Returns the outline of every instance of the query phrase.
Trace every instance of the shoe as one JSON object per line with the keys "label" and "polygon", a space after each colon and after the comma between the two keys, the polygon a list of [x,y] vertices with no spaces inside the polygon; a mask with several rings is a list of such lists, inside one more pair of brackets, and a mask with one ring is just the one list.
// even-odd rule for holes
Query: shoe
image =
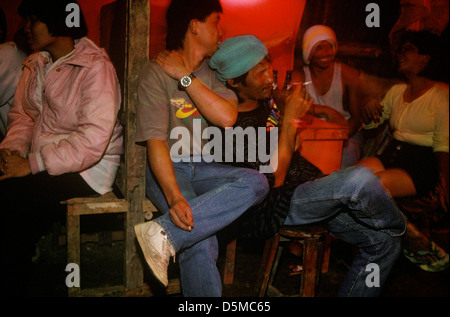
{"label": "shoe", "polygon": [[135,226],[135,230],[136,236],[144,255],[144,257],[153,273],[162,284],[166,287],[168,286],[168,280],[167,273],[170,257],[171,256],[175,257],[175,251],[168,239],[166,234],[161,226],[157,223],[153,221],[149,221]]}
{"label": "shoe", "polygon": [[415,264],[419,266],[422,270],[430,272],[439,272],[444,270],[449,267],[449,255],[440,247],[433,242],[431,242],[431,251],[422,250],[415,252],[411,252],[403,248],[403,253],[405,257]]}

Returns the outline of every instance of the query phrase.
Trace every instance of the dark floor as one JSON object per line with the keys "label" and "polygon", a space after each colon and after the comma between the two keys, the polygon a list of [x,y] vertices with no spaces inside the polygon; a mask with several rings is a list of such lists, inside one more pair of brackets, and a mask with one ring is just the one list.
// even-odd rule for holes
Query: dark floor
{"label": "dark floor", "polygon": [[[436,273],[424,272],[401,255],[391,274],[388,283],[383,289],[382,297],[449,297],[449,269]],[[108,286],[120,284],[122,280],[123,246],[123,241],[116,241],[105,244],[93,243],[85,243],[82,247],[81,280],[82,289],[98,286]],[[50,297],[68,296],[65,281],[68,272],[65,272],[66,262],[66,250],[64,246],[55,244],[52,238],[52,233],[43,237],[39,243],[41,254],[40,260],[36,263],[29,296]],[[263,242],[238,239],[234,284],[224,287],[223,292],[224,297],[253,297],[255,280],[264,244]],[[336,240],[331,244],[331,254],[328,273],[322,274],[320,280],[317,292],[317,297],[334,297],[347,271],[348,265],[353,257],[354,251],[352,247]],[[281,258],[279,272],[274,283],[284,294],[293,295],[298,291],[300,275],[292,275],[289,266],[297,264],[302,260],[286,251]],[[440,245],[447,251],[449,250],[449,240],[448,219],[446,224],[438,226],[432,233],[433,240]],[[218,263],[219,268],[223,273],[224,261],[224,248],[221,253]],[[171,264],[171,270],[177,273],[176,265]],[[149,273],[145,280],[155,281]]]}

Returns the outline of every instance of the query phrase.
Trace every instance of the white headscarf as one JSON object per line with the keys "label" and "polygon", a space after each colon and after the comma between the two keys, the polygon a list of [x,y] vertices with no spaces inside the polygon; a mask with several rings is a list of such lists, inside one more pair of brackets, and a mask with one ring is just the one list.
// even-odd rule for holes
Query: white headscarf
{"label": "white headscarf", "polygon": [[327,26],[323,25],[316,25],[311,27],[304,33],[302,46],[303,50],[303,59],[305,64],[309,66],[311,56],[314,52],[315,45],[320,42],[324,40],[330,42],[334,49],[334,55],[337,51],[337,41],[335,33],[332,29]]}

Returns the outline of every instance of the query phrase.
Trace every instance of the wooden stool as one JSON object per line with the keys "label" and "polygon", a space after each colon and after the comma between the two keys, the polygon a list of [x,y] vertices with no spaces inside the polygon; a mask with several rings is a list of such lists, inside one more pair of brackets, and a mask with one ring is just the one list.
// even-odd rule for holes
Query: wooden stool
{"label": "wooden stool", "polygon": [[325,238],[328,232],[323,228],[315,226],[283,226],[273,238],[267,240],[261,262],[260,269],[257,279],[257,287],[256,292],[259,297],[265,296],[268,288],[275,292],[279,297],[284,295],[271,285],[276,274],[278,264],[283,248],[280,242],[298,240],[303,246],[303,268],[299,296],[304,297],[315,297],[316,287],[321,272],[322,260]]}
{"label": "wooden stool", "polygon": [[[119,213],[127,213],[129,210],[129,204],[127,200],[118,198],[114,193],[111,192],[101,196],[95,197],[72,198],[62,203],[67,205],[67,259],[68,263],[74,263],[80,265],[81,261],[80,246],[81,248],[80,221],[80,216]],[[70,297],[75,296],[97,296],[105,294],[124,290],[125,286],[119,286],[108,289],[88,289],[82,291],[80,287],[68,288],[68,294]],[[144,213],[144,217],[148,220],[152,218],[153,212],[157,211],[153,204],[146,198],[142,203],[142,209]]]}
{"label": "wooden stool", "polygon": [[[117,198],[115,194],[111,192],[102,196],[92,197],[74,198],[61,203],[67,205],[67,238],[66,242],[67,250],[67,262],[80,265],[81,261],[81,246],[82,242],[80,230],[80,216],[120,213],[126,213],[128,210],[128,202],[124,199]],[[68,288],[68,297],[91,296],[103,296],[120,294],[124,296],[150,296],[154,295],[149,285],[143,285],[140,289],[128,290],[122,285],[115,286],[89,289],[73,288]],[[227,267],[224,273],[224,284],[233,284],[236,246],[236,240],[232,240],[226,247]],[[142,203],[142,208],[145,220],[149,221],[157,211],[156,207],[146,198]],[[173,278],[169,280],[169,284],[165,291],[166,295],[181,294],[181,284],[179,278]]]}
{"label": "wooden stool", "polygon": [[224,285],[229,285],[233,284],[234,280],[234,271],[235,267],[236,251],[237,239],[234,239],[227,244],[226,251],[226,255],[224,273],[223,281]]}

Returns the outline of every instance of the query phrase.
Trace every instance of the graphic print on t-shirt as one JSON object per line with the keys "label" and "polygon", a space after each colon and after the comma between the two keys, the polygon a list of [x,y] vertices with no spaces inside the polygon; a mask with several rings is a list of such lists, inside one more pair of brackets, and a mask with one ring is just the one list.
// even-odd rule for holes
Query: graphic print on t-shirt
{"label": "graphic print on t-shirt", "polygon": [[204,121],[203,117],[201,115],[196,107],[189,101],[187,101],[183,98],[179,98],[175,99],[171,99],[171,105],[178,108],[176,112],[176,117],[184,121],[188,121],[191,116],[191,118],[195,118],[199,117],[200,118]]}

